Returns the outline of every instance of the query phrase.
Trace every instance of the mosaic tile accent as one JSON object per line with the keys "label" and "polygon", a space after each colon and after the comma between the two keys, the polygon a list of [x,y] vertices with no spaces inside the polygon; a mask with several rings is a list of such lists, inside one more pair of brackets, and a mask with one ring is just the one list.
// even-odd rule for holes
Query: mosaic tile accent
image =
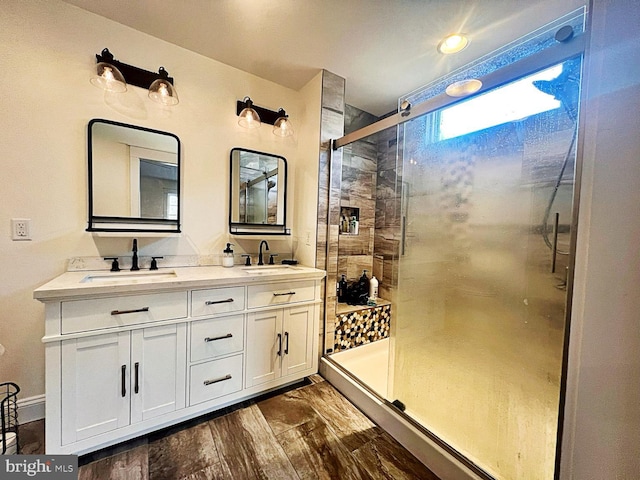
{"label": "mosaic tile accent", "polygon": [[377,307],[367,308],[353,312],[338,315],[336,319],[335,336],[333,350],[336,352],[369,343],[389,337],[391,317],[391,304]]}

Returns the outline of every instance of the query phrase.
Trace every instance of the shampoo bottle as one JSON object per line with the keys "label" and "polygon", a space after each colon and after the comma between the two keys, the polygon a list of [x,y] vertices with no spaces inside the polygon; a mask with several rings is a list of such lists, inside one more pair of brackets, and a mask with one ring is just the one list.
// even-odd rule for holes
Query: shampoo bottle
{"label": "shampoo bottle", "polygon": [[231,248],[232,243],[227,243],[226,249],[224,250],[223,251],[222,263],[223,267],[233,267],[234,265],[234,256],[233,251]]}
{"label": "shampoo bottle", "polygon": [[378,296],[378,285],[379,283],[375,276],[372,276],[372,277],[369,283],[369,296],[370,300],[376,301]]}
{"label": "shampoo bottle", "polygon": [[338,302],[342,303],[346,302],[347,296],[347,287],[348,287],[345,274],[342,274],[341,279],[338,283],[338,285],[337,298]]}

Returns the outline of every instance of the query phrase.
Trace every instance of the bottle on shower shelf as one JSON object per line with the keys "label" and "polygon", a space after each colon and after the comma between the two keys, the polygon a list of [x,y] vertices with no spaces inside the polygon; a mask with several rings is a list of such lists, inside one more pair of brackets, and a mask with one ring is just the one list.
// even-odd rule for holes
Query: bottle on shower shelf
{"label": "bottle on shower shelf", "polygon": [[378,296],[378,287],[379,283],[375,276],[372,276],[372,277],[369,283],[369,299],[374,302],[377,300]]}
{"label": "bottle on shower shelf", "polygon": [[344,275],[343,273],[340,280],[338,283],[337,295],[337,299],[339,303],[345,303],[347,298],[347,290],[348,286],[345,273]]}

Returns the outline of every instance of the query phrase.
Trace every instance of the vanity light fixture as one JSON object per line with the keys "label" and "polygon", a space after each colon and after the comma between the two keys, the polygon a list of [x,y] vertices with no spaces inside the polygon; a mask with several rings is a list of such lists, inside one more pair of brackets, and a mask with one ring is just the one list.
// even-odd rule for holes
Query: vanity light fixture
{"label": "vanity light fixture", "polygon": [[242,101],[237,100],[236,113],[239,116],[238,123],[242,127],[251,129],[259,127],[262,122],[274,126],[273,133],[278,136],[285,137],[291,136],[294,133],[292,123],[284,109],[280,108],[277,112],[266,108],[255,105],[247,95]]}
{"label": "vanity light fixture", "polygon": [[280,116],[275,120],[273,131],[274,135],[282,137],[287,137],[293,135],[293,127],[289,117],[284,110],[285,109],[280,108],[278,112]]}
{"label": "vanity light fixture", "polygon": [[464,34],[459,33],[456,33],[445,36],[438,44],[437,49],[440,53],[445,54],[450,54],[457,53],[461,51],[468,46],[469,40]]}
{"label": "vanity light fixture", "polygon": [[253,107],[253,103],[249,96],[245,96],[242,101],[238,101],[237,106],[238,111],[237,114],[239,116],[238,123],[242,127],[250,129],[254,129],[259,127],[261,123],[261,119],[259,114]]}
{"label": "vanity light fixture", "polygon": [[177,92],[173,85],[174,80],[162,66],[157,73],[149,71],[117,61],[106,47],[100,54],[96,54],[96,73],[90,80],[92,84],[107,91],[121,93],[127,91],[127,83],[136,86],[149,90],[149,98],[154,101],[170,107],[179,103]]}

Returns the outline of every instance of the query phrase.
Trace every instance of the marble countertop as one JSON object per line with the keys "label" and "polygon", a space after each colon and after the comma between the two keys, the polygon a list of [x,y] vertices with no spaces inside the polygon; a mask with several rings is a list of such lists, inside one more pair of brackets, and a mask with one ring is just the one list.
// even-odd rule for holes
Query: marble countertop
{"label": "marble countertop", "polygon": [[107,270],[83,271],[68,271],[34,290],[33,297],[42,302],[104,295],[155,292],[166,290],[201,288],[237,285],[264,284],[266,282],[325,278],[326,271],[298,265],[293,266],[279,265],[250,266],[236,266],[228,268],[220,266],[205,266],[162,268],[152,271],[148,270],[111,272]]}

